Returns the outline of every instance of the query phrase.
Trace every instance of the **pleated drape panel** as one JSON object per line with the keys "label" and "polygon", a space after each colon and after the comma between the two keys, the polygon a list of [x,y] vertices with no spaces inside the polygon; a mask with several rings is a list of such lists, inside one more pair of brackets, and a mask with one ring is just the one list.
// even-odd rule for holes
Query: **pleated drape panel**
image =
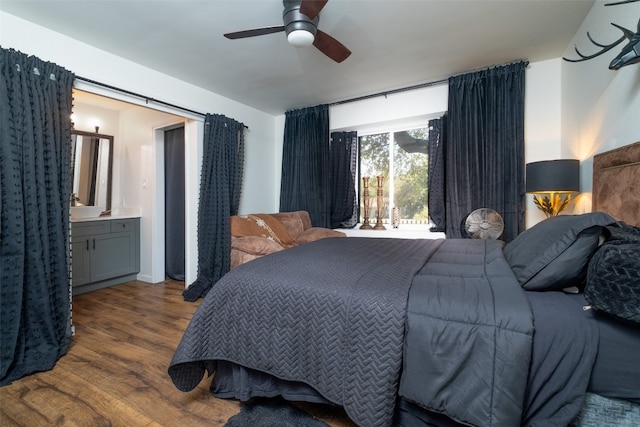
{"label": "pleated drape panel", "polygon": [[330,182],[331,190],[330,205],[331,209],[330,228],[352,228],[358,223],[359,211],[359,207],[356,190],[356,177],[358,157],[358,138],[356,130],[346,132],[335,132],[331,133],[330,153]]}
{"label": "pleated drape panel", "polygon": [[240,201],[242,179],[244,168],[244,124],[224,116],[206,114],[204,126],[203,157],[202,163],[198,217],[198,277],[183,293],[184,300],[193,301],[205,296],[218,279],[230,270],[231,237],[230,232],[230,216],[237,215]]}
{"label": "pleated drape panel", "polygon": [[288,111],[285,114],[285,125],[283,147],[280,201],[280,212],[303,210],[308,211],[313,227],[330,227],[331,213],[329,166],[329,117],[328,104]]}
{"label": "pleated drape panel", "polygon": [[525,197],[524,186],[524,115],[525,71],[526,63],[520,62],[453,77],[449,80],[448,123],[445,145],[446,207],[446,237],[462,237],[462,227],[467,215],[477,208],[488,208],[496,210],[503,218],[505,224],[502,239],[507,242],[513,240],[524,228]]}
{"label": "pleated drape panel", "polygon": [[428,153],[429,157],[428,166],[428,210],[429,216],[433,225],[430,229],[431,232],[444,232],[446,220],[445,199],[445,166],[444,145],[446,126],[446,114],[439,118],[430,120],[428,125],[429,131],[429,144]]}
{"label": "pleated drape panel", "polygon": [[31,373],[51,369],[59,358],[66,353],[71,342],[69,234],[69,211],[71,192],[71,126],[73,74],[59,66],[13,50],[0,49],[0,139],[1,234],[0,301],[0,384],[4,385]]}

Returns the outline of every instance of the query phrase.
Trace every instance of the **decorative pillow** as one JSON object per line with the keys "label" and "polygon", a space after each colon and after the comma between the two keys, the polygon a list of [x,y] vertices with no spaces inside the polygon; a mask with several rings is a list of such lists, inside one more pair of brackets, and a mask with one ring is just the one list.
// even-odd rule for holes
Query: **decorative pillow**
{"label": "decorative pillow", "polygon": [[296,245],[284,225],[270,214],[252,214],[250,215],[240,215],[231,217],[231,235],[236,237],[255,236],[268,238],[273,240],[286,248]]}
{"label": "decorative pillow", "polygon": [[258,255],[264,255],[283,250],[285,248],[273,240],[265,237],[253,236],[246,236],[244,237],[232,237],[231,242],[231,250],[235,249],[249,254]]}
{"label": "decorative pillow", "polygon": [[283,224],[283,225],[294,240],[305,230],[305,225],[302,219],[301,212],[298,211],[294,212],[284,212],[276,213],[272,214],[273,217]]}
{"label": "decorative pillow", "polygon": [[237,250],[232,249],[230,256],[230,269],[233,269],[245,263],[261,257],[263,255],[257,255],[244,252]]}
{"label": "decorative pillow", "polygon": [[240,265],[252,260],[274,252],[282,251],[285,248],[273,240],[268,238],[255,236],[237,237],[232,236],[231,239],[230,268],[232,269]]}
{"label": "decorative pillow", "polygon": [[640,230],[622,223],[620,227],[610,227],[611,236],[596,253],[589,262],[587,273],[587,279],[584,296],[594,309],[605,312],[619,319],[640,324]]}
{"label": "decorative pillow", "polygon": [[585,278],[587,265],[591,257],[600,244],[600,238],[604,226],[616,223],[615,219],[603,212],[595,212],[579,215],[563,215],[550,218],[539,223],[522,233],[515,239],[506,245],[504,251],[506,259],[522,287],[528,290],[559,290],[570,286],[582,284]]}
{"label": "decorative pillow", "polygon": [[296,242],[298,244],[302,244],[325,238],[334,237],[346,237],[346,234],[342,232],[326,228],[318,227],[311,227],[303,232],[297,237]]}

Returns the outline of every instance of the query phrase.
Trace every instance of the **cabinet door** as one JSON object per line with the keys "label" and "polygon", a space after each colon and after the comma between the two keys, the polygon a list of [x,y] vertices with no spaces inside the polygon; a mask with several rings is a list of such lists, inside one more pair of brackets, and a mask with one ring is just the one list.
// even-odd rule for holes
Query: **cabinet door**
{"label": "cabinet door", "polygon": [[137,246],[133,243],[134,233],[130,232],[120,232],[94,236],[91,242],[91,281],[100,281],[123,275],[131,274],[136,272],[136,255],[134,250]]}
{"label": "cabinet door", "polygon": [[91,282],[91,261],[90,237],[82,237],[80,238],[74,238],[72,241],[72,286],[78,286]]}

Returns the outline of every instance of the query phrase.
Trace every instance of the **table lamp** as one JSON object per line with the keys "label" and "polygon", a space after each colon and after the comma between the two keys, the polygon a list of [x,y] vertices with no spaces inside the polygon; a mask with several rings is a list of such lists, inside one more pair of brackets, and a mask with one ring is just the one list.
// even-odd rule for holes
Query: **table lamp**
{"label": "table lamp", "polygon": [[[534,196],[534,202],[538,208],[544,212],[547,217],[556,216],[566,208],[571,201],[571,193],[580,191],[580,161],[572,159],[562,159],[560,160],[554,160],[534,162],[526,165],[526,192],[531,193],[538,194]],[[539,195],[540,194],[549,194],[544,196]]]}

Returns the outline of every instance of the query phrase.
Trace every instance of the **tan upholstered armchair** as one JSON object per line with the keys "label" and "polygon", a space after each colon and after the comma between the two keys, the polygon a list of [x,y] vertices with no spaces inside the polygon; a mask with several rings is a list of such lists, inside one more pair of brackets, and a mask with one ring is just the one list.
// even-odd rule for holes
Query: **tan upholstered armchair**
{"label": "tan upholstered armchair", "polygon": [[268,254],[327,237],[346,237],[345,233],[327,228],[317,227],[312,227],[308,211],[297,211],[268,214],[256,214],[231,216],[231,268]]}

